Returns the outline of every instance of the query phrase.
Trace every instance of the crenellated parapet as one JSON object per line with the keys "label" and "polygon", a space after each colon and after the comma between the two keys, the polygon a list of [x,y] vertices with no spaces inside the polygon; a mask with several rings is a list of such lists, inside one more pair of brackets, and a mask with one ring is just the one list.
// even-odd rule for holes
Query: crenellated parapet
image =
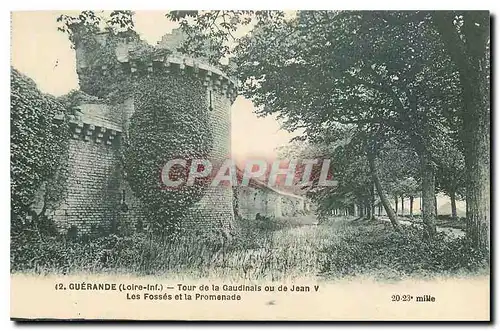
{"label": "crenellated parapet", "polygon": [[237,82],[229,77],[219,69],[214,66],[209,65],[198,60],[186,56],[174,55],[169,55],[148,60],[138,59],[128,59],[124,66],[125,69],[134,75],[146,75],[154,73],[164,73],[177,72],[183,74],[189,74],[198,76],[206,88],[223,94],[233,102],[237,96]]}
{"label": "crenellated parapet", "polygon": [[106,114],[110,113],[110,106],[103,104],[83,104],[79,106],[78,115],[69,115],[69,124],[73,139],[77,139],[89,142],[94,142],[98,144],[112,145],[116,138],[120,136],[122,132],[122,128],[121,123],[112,121]]}
{"label": "crenellated parapet", "polygon": [[[115,54],[117,61],[121,63],[122,70],[133,75],[168,74],[174,72],[178,72],[182,74],[189,74],[198,76],[206,88],[219,92],[224,95],[233,102],[237,96],[238,90],[237,81],[229,76],[220,69],[215,66],[211,65],[204,59],[193,58],[176,51],[182,40],[182,33],[175,29],[171,34],[165,35],[156,47],[150,46],[142,41],[132,40],[128,40],[124,38],[117,40],[115,47]],[[79,75],[84,75],[86,71],[91,67],[86,63],[85,50],[76,46],[77,60],[77,71]],[[105,32],[96,36],[97,41],[102,45],[106,44]],[[97,69],[101,70],[103,76],[108,75],[110,68],[106,65],[102,65]],[[143,55],[137,54],[141,48],[150,51]]]}

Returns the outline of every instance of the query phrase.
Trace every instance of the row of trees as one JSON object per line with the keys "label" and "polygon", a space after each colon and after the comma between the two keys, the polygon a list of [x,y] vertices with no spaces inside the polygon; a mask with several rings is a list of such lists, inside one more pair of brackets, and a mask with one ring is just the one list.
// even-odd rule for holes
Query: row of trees
{"label": "row of trees", "polygon": [[[297,141],[280,150],[281,157],[301,159],[317,158],[319,156],[327,156],[334,159],[334,177],[339,182],[339,186],[328,190],[321,188],[309,188],[308,194],[318,203],[318,212],[320,216],[334,215],[353,215],[373,219],[376,214],[381,216],[383,205],[376,193],[376,188],[370,170],[368,161],[362,150],[352,150],[353,144],[337,140],[327,145],[305,141]],[[383,189],[396,215],[413,215],[421,212],[421,180],[418,166],[418,159],[414,152],[399,143],[387,144],[379,157],[378,172]],[[436,201],[439,193],[447,194],[450,198],[451,204],[449,212],[453,220],[458,218],[456,202],[463,197],[464,183],[460,178],[463,174],[451,166],[456,159],[443,160],[445,166],[457,173],[456,178],[437,165],[436,178]],[[415,202],[420,199],[417,212]],[[434,209],[437,216],[437,202]],[[349,137],[349,133],[345,132],[344,136]],[[409,203],[405,208],[405,201]]]}
{"label": "row of trees", "polygon": [[[490,53],[489,16],[488,12],[363,12],[301,11],[292,16],[279,12],[255,12],[210,11],[206,12],[170,12],[169,17],[180,22],[190,36],[187,43],[192,45],[198,40],[210,40],[213,48],[220,50],[218,59],[211,52],[214,63],[229,55],[236,64],[244,95],[254,101],[260,115],[278,114],[287,130],[303,129],[303,138],[318,149],[321,155],[334,158],[340,186],[334,190],[318,190],[314,196],[321,201],[328,201],[332,209],[354,197],[373,207],[373,189],[396,230],[401,231],[396,214],[390,203],[387,192],[399,195],[405,191],[421,191],[423,220],[427,238],[435,236],[435,193],[439,188],[453,198],[463,194],[467,203],[467,236],[477,248],[489,249],[490,193],[490,110],[489,101]],[[240,38],[234,38],[235,31],[243,24],[253,24],[252,32]]]}

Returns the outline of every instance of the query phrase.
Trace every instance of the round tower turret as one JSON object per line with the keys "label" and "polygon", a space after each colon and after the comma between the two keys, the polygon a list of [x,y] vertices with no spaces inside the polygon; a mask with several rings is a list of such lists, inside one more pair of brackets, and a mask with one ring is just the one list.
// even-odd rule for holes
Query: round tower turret
{"label": "round tower turret", "polygon": [[[209,64],[206,60],[192,58],[177,51],[184,38],[180,30],[174,30],[171,34],[165,35],[155,47],[146,45],[142,41],[122,39],[114,43],[115,48],[114,55],[120,64],[120,69],[132,80],[145,75],[160,75],[173,78],[177,75],[188,75],[202,82],[205,95],[205,102],[208,121],[207,125],[211,133],[212,143],[208,158],[213,164],[214,169],[231,156],[231,118],[230,109],[237,95],[237,83],[218,68]],[[215,187],[208,185],[205,189],[202,198],[189,208],[182,220],[186,227],[222,229],[226,232],[232,228],[234,219],[233,202],[233,189],[229,186],[219,186]],[[137,110],[133,106],[133,94],[121,109],[123,136],[127,136],[129,126],[131,118]],[[77,61],[77,70],[81,80],[91,65],[88,60],[85,48],[76,46]],[[98,34],[96,41],[104,45],[107,39]],[[104,76],[110,68],[104,64],[100,69]],[[150,48],[147,56],[140,55],[143,47]],[[185,89],[178,92],[186,93]],[[193,90],[193,94],[200,93]]]}

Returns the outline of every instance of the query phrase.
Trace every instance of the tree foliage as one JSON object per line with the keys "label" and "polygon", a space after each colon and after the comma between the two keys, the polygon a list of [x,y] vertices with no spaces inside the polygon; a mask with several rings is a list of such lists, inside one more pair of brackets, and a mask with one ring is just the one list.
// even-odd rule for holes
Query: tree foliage
{"label": "tree foliage", "polygon": [[[365,142],[365,152],[369,157],[381,159],[389,141],[398,140],[409,153],[409,157],[417,159],[419,171],[408,177],[399,177],[384,190],[398,192],[415,189],[414,180],[417,176],[421,180],[424,220],[429,237],[435,235],[434,212],[434,201],[436,186],[451,192],[459,188],[463,172],[470,174],[466,180],[470,225],[468,233],[479,244],[487,236],[485,223],[489,222],[487,171],[489,128],[488,86],[489,50],[488,17],[485,12],[358,12],[300,11],[294,16],[288,17],[282,13],[268,16],[267,20],[258,20],[251,33],[239,39],[233,53],[243,87],[242,92],[256,104],[260,115],[276,114],[285,121],[285,128],[292,130],[302,128],[308,138],[318,137],[337,123],[356,126],[359,138]],[[219,33],[212,33],[216,20],[201,25],[196,19],[189,24],[189,29],[209,38],[220,40],[224,27],[218,26]],[[442,172],[450,174],[455,180],[446,179]],[[189,13],[195,19],[199,13]],[[465,157],[465,168],[460,165]],[[216,11],[209,17],[218,17]],[[456,148],[449,150],[450,142]]]}
{"label": "tree foliage", "polygon": [[178,23],[187,37],[180,49],[181,52],[200,58],[204,58],[214,65],[219,65],[233,54],[235,42],[240,38],[237,34],[238,30],[246,26],[250,26],[273,20],[282,19],[285,15],[280,11],[253,11],[243,10],[239,11],[229,10],[225,10],[215,11],[209,10],[207,11],[171,11],[165,15],[171,20]]}

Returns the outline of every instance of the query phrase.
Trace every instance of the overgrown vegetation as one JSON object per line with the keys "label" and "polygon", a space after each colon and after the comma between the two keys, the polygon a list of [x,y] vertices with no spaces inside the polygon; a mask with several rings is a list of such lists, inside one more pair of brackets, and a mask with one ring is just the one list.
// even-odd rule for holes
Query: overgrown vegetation
{"label": "overgrown vegetation", "polygon": [[285,227],[286,223],[269,218],[262,218],[258,220],[238,220],[238,231],[229,246],[225,245],[215,234],[208,231],[186,234],[182,236],[165,238],[162,233],[140,232],[127,236],[113,234],[105,236],[87,236],[74,238],[46,229],[38,229],[33,226],[12,234],[11,271],[28,271],[40,273],[97,272],[111,271],[142,274],[169,272],[185,272],[202,276],[212,267],[223,273],[239,267],[244,271],[249,259],[256,263],[254,255],[256,251],[260,257],[263,252],[270,256],[274,254],[274,232]]}
{"label": "overgrown vegetation", "polygon": [[206,236],[186,236],[172,241],[142,233],[121,237],[115,235],[83,241],[72,241],[62,237],[38,236],[34,234],[12,237],[16,244],[11,252],[12,271],[34,272],[39,273],[118,272],[138,275],[175,273],[179,277],[216,277],[279,280],[317,275],[324,278],[340,278],[348,276],[374,277],[378,279],[414,277],[424,277],[461,273],[465,274],[486,272],[488,266],[485,252],[476,251],[463,237],[454,238],[442,233],[437,234],[440,240],[431,243],[422,240],[422,231],[415,227],[405,227],[405,235],[394,233],[387,222],[360,223],[349,218],[333,218],[318,226],[290,227],[287,221],[268,220],[239,220],[239,232],[232,243],[224,248],[220,242]]}
{"label": "overgrown vegetation", "polygon": [[404,234],[388,231],[386,222],[372,222],[368,225],[359,223],[355,226],[343,226],[338,230],[339,238],[332,243],[323,248],[322,252],[326,258],[321,266],[321,273],[338,277],[368,274],[379,274],[387,277],[424,276],[430,274],[455,274],[459,272],[467,273],[487,269],[487,251],[476,251],[465,237],[452,237],[444,232],[436,233],[436,240],[430,241],[424,239],[421,226],[404,226]]}
{"label": "overgrown vegetation", "polygon": [[[180,221],[184,213],[203,196],[206,186],[202,180],[198,180],[194,186],[167,187],[158,180],[166,175],[172,180],[186,179],[188,163],[193,160],[207,158],[212,148],[212,133],[209,126],[209,115],[206,110],[204,89],[198,79],[184,75],[169,75],[157,74],[150,77],[140,77],[135,84],[134,100],[136,112],[132,117],[128,136],[124,148],[124,162],[127,178],[135,194],[146,206],[148,213],[147,217],[156,231],[175,236],[180,230]],[[179,168],[175,175],[178,178],[171,178],[175,174],[163,174],[162,170],[166,162],[175,159],[186,160],[186,168]]]}
{"label": "overgrown vegetation", "polygon": [[[122,67],[115,54],[116,48],[119,42],[133,41],[140,42],[139,36],[134,30],[134,25],[131,11],[124,11],[116,10],[111,12],[109,19],[104,20],[92,11],[83,11],[78,15],[74,16],[62,15],[58,18],[59,25],[58,30],[67,34],[72,46],[87,50],[81,54],[86,65],[79,77],[80,89],[84,92],[97,97],[107,99],[112,102],[120,102],[126,92],[130,91],[131,80]],[[143,47],[147,47],[147,43],[142,43]]]}
{"label": "overgrown vegetation", "polygon": [[[33,202],[36,192],[42,184],[54,178],[58,169],[60,168],[64,153],[67,151],[67,144],[69,136],[68,124],[64,106],[53,97],[40,92],[33,81],[11,67],[11,195],[11,211],[13,227],[22,226],[31,211],[29,207]],[[56,199],[61,186],[47,188],[45,199],[50,200]],[[30,215],[36,217],[41,215]]]}

